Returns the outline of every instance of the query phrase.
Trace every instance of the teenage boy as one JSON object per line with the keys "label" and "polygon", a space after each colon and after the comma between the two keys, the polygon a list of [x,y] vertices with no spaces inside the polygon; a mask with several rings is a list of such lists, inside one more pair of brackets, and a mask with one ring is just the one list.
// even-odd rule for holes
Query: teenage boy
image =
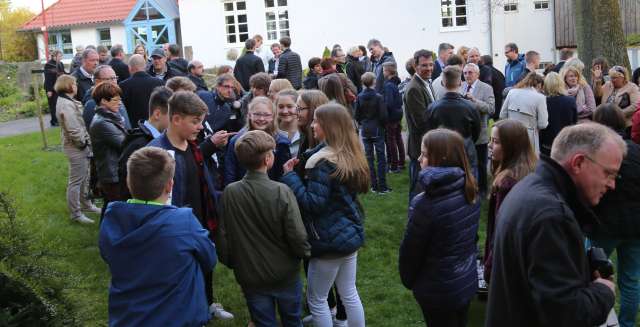
{"label": "teenage boy", "polygon": [[157,326],[161,325],[182,326],[205,326],[210,318],[204,290],[203,272],[212,270],[217,260],[215,248],[208,235],[189,208],[180,208],[166,204],[172,190],[175,162],[167,152],[159,148],[147,147],[133,153],[128,162],[128,185],[133,197],[126,202],[113,202],[109,204],[100,228],[99,245],[101,256],[109,266],[111,277],[109,293],[109,326]]}
{"label": "teenage boy", "polygon": [[322,75],[323,70],[321,64],[322,58],[314,57],[309,60],[308,65],[309,70],[307,75],[303,82],[304,89],[319,89],[318,82],[319,77]]}
{"label": "teenage boy", "polygon": [[132,153],[145,146],[151,141],[162,134],[169,124],[168,105],[168,101],[173,92],[168,88],[164,86],[158,86],[151,94],[149,102],[149,119],[139,121],[136,128],[130,131],[126,137],[122,145],[123,150],[119,160],[118,168],[120,185],[121,199],[130,199],[130,193],[126,185],[127,169],[127,162]]}
{"label": "teenage boy", "polygon": [[301,326],[302,294],[302,284],[300,278],[300,267],[301,259],[310,254],[310,247],[295,196],[286,185],[270,180],[266,172],[274,165],[275,142],[273,137],[263,131],[256,130],[245,133],[236,143],[234,149],[239,162],[248,171],[243,179],[227,186],[222,197],[223,214],[220,220],[217,239],[221,261],[234,270],[234,274],[243,291],[253,323],[257,326],[277,326],[276,305],[283,326]]}
{"label": "teenage boy", "polygon": [[[171,96],[168,103],[169,113],[169,124],[165,133],[151,141],[147,146],[155,146],[166,150],[174,157],[176,164],[172,190],[169,203],[178,207],[188,207],[192,209],[194,214],[205,228],[213,235],[217,227],[218,219],[216,212],[217,199],[214,187],[215,183],[207,160],[205,160],[196,140],[199,133],[203,128],[202,122],[207,111],[207,106],[195,93],[184,91],[178,91]],[[213,302],[212,272],[205,272],[204,276],[205,282],[205,290],[210,309],[215,318],[224,319],[232,319],[233,315],[225,311],[220,304]]]}

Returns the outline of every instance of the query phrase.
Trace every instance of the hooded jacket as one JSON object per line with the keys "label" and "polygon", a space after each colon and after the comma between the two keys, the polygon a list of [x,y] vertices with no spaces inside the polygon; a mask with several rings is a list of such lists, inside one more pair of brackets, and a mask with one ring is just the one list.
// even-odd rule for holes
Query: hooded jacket
{"label": "hooded jacket", "polygon": [[465,171],[457,167],[428,167],[420,173],[419,182],[426,191],[416,196],[411,202],[409,210],[409,218],[402,243],[400,247],[399,266],[401,279],[404,286],[412,290],[415,296],[434,308],[459,308],[469,303],[477,291],[477,278],[476,261],[477,257],[476,234],[478,229],[480,214],[480,199],[471,204],[466,201],[464,190],[465,184]]}
{"label": "hooded jacket", "polygon": [[109,290],[109,326],[205,326],[209,318],[207,299],[205,295],[203,271],[209,271],[215,266],[217,259],[214,244],[208,239],[208,233],[200,224],[189,208],[179,208],[168,205],[138,204],[121,202],[113,202],[108,205],[100,228],[99,245],[101,256],[108,265],[112,277]]}
{"label": "hooded jacket", "polygon": [[516,60],[509,60],[505,65],[505,87],[512,87],[515,85],[522,74],[526,66],[525,59],[525,54],[519,54]]}

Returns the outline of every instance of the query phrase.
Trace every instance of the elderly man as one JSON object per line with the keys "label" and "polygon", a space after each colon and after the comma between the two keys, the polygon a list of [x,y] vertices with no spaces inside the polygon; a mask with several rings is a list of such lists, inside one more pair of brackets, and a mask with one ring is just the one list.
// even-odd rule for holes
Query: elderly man
{"label": "elderly man", "polygon": [[142,55],[136,54],[129,59],[129,70],[131,74],[130,78],[124,81],[119,85],[122,91],[122,101],[128,111],[129,119],[133,127],[138,127],[138,122],[148,119],[149,109],[149,100],[151,94],[155,87],[164,85],[163,81],[157,78],[151,76],[145,71],[146,65],[146,60]]}
{"label": "elderly man", "polygon": [[492,85],[492,72],[490,67],[488,67],[481,63],[481,53],[477,47],[474,47],[469,50],[467,59],[467,63],[472,63],[476,64],[479,68],[480,73],[479,74],[479,80],[487,84]]}
{"label": "elderly man", "polygon": [[83,98],[84,100],[87,90],[94,86],[93,76],[95,69],[98,65],[99,55],[95,50],[91,49],[85,49],[82,54],[82,63],[80,67],[74,71],[71,75],[75,77],[77,85],[77,92],[75,96],[75,99],[82,102],[84,104]]}
{"label": "elderly man", "polygon": [[167,64],[167,59],[163,50],[158,48],[153,51],[151,55],[152,61],[152,65],[148,68],[147,73],[151,76],[159,79],[165,82],[169,79],[176,76],[185,76],[181,72],[172,67]]}
{"label": "elderly man", "polygon": [[480,134],[475,144],[475,148],[478,156],[479,182],[479,186],[480,194],[486,194],[487,190],[487,172],[488,150],[487,146],[489,141],[488,120],[491,115],[493,115],[495,108],[495,101],[493,89],[490,85],[483,82],[479,79],[480,71],[479,66],[473,63],[468,63],[463,70],[463,75],[465,80],[462,84],[461,90],[464,97],[472,103],[480,115]]}
{"label": "elderly man", "polygon": [[389,62],[396,63],[395,59],[392,53],[386,50],[380,41],[376,39],[370,39],[367,45],[371,53],[371,57],[372,71],[376,76],[375,90],[382,95],[384,84],[385,79],[383,75],[383,64]]}
{"label": "elderly man", "polygon": [[619,135],[607,127],[597,124],[580,124],[563,129],[554,140],[550,158],[543,155],[535,171],[516,184],[502,204],[498,213],[494,244],[494,257],[489,294],[486,325],[495,327],[506,326],[597,326],[604,323],[615,302],[615,286],[612,281],[601,278],[597,272],[591,273],[585,247],[585,234],[599,224],[599,220],[590,208],[598,204],[601,198],[607,191],[615,188],[616,180],[626,149],[626,144]]}
{"label": "elderly man", "polygon": [[196,91],[208,91],[208,86],[203,78],[204,74],[204,68],[203,63],[197,60],[192,60],[188,65],[188,69],[189,73],[187,76],[196,86]]}
{"label": "elderly man", "polygon": [[[117,85],[117,77],[115,72],[110,65],[99,65],[95,70],[93,78],[96,85],[88,90],[83,100],[84,104],[83,118],[85,122],[86,126],[90,126],[95,114],[96,104],[92,96],[93,89],[98,85],[102,83],[111,83]],[[122,119],[123,124],[128,130],[132,127],[128,117],[128,113],[122,102],[120,103],[119,113]]]}

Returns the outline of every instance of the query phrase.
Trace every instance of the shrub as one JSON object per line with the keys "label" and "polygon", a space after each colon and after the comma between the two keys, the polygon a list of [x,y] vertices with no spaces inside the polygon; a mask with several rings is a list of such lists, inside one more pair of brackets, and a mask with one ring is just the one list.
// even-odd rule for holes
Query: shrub
{"label": "shrub", "polygon": [[636,33],[635,33],[627,36],[626,40],[627,46],[631,47],[635,47],[640,46],[640,34]]}

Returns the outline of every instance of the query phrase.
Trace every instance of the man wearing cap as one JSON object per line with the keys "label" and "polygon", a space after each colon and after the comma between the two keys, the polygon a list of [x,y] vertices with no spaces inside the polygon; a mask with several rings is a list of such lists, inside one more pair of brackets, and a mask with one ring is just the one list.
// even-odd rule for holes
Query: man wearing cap
{"label": "man wearing cap", "polygon": [[176,76],[185,76],[181,72],[171,67],[166,63],[167,59],[164,51],[160,47],[153,50],[151,56],[152,60],[152,64],[146,72],[153,77],[159,78],[165,82],[169,79]]}

